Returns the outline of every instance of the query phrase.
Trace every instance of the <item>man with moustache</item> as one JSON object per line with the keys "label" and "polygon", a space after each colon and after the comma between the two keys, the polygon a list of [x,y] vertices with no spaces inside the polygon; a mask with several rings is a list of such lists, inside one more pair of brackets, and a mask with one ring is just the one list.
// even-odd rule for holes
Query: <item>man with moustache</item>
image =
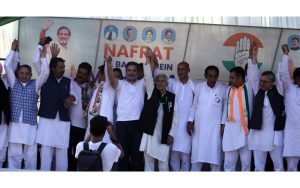
{"label": "man with moustache", "polygon": [[76,104],[76,98],[78,98],[75,93],[73,87],[69,78],[64,77],[65,68],[64,59],[57,57],[52,57],[49,67],[50,67],[50,74],[48,79],[41,89],[41,102],[39,111],[38,115],[40,116],[40,123],[38,128],[36,142],[42,145],[41,150],[41,170],[50,171],[53,153],[55,150],[56,160],[56,171],[66,171],[68,167],[68,151],[70,132],[70,120],[69,109],[72,104]]}
{"label": "man with moustache", "polygon": [[[114,77],[112,66],[112,61],[110,58],[106,58],[106,64],[108,72],[108,76],[111,86],[115,89],[118,101],[117,112],[116,135],[123,148],[125,153],[125,157],[119,160],[118,167],[119,171],[129,171],[129,157],[131,157],[132,166],[132,170],[139,171],[143,169],[142,160],[142,154],[139,150],[142,135],[139,123],[141,113],[144,103],[144,99],[146,88],[146,83],[145,79],[138,80],[138,64],[135,62],[128,62],[126,65],[126,79],[120,80]],[[145,52],[147,57],[154,56],[150,48]],[[152,68],[152,73],[154,70]]]}

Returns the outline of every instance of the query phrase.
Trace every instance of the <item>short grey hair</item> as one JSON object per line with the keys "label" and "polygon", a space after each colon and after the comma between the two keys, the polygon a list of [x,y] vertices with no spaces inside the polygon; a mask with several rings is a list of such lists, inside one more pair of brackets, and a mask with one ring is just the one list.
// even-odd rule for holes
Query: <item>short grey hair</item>
{"label": "short grey hair", "polygon": [[276,77],[274,73],[271,71],[264,71],[262,74],[262,76],[268,76],[271,81],[271,82],[275,82],[276,81]]}
{"label": "short grey hair", "polygon": [[168,82],[168,78],[166,74],[158,74],[155,79],[155,81],[157,81],[159,77],[163,77],[166,81],[167,82]]}

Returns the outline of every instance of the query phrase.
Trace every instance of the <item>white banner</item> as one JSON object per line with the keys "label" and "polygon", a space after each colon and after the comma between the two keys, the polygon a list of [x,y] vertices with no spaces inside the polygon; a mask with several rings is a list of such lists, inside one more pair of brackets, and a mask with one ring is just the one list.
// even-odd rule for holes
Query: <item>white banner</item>
{"label": "white banner", "polygon": [[279,61],[280,62],[281,62],[282,54],[281,44],[288,44],[289,48],[290,48],[289,55],[289,56],[293,63],[295,67],[300,67],[300,41],[300,31],[298,30],[290,30],[284,29],[282,32],[281,38],[279,44],[281,45],[279,45],[277,50],[278,52],[276,55],[276,59],[274,64],[273,71],[277,71]]}
{"label": "white banner", "polygon": [[56,18],[36,18],[28,17],[20,20],[19,34],[20,44],[21,63],[32,65],[32,56],[40,35],[42,28],[46,29],[44,35],[53,37],[53,42],[58,43],[61,50],[59,56],[66,60],[66,76],[70,75],[72,69],[74,74],[78,65],[82,62],[88,62],[93,66],[94,74],[98,70],[98,66],[104,64],[104,54],[108,54],[112,56],[114,63],[114,67],[120,67],[125,74],[125,66],[127,62],[132,61],[144,64],[145,58],[144,52],[147,46],[153,49],[158,58],[160,71],[169,75],[173,75],[177,78],[177,64],[182,61],[187,61],[190,65],[191,70],[190,74],[190,78],[197,81],[204,80],[204,70],[209,65],[216,65],[220,70],[220,75],[219,79],[223,81],[228,81],[229,71],[232,67],[237,66],[245,67],[246,61],[249,56],[250,43],[257,42],[259,49],[258,60],[261,71],[266,70],[272,70],[276,73],[278,61],[280,63],[282,54],[281,45],[287,43],[290,48],[290,57],[293,61],[296,67],[300,67],[300,31],[291,29],[248,27],[216,25],[153,22],[86,19]]}
{"label": "white banner", "polygon": [[162,73],[166,73],[167,75],[176,74],[177,64],[183,60],[188,30],[188,24],[163,23],[130,21],[112,21],[104,20],[102,23],[101,31],[97,64],[99,65],[103,64],[104,58],[104,54],[108,54],[112,56],[114,62],[113,66],[121,68],[125,74],[125,66],[127,62],[132,61],[143,63],[145,62],[145,57],[144,53],[147,46],[150,47],[157,56],[159,63],[159,68]]}
{"label": "white banner", "polygon": [[[97,46],[97,41],[99,36],[100,28],[100,20],[84,19],[56,18],[34,18],[28,17],[20,20],[20,30],[19,34],[20,46],[20,58],[22,64],[27,64],[32,65],[33,55],[39,40],[39,36],[42,32],[42,28],[46,30],[44,34],[51,37],[54,40],[50,43],[57,43],[60,48],[60,52],[58,57],[62,57],[65,61],[65,76],[70,76],[71,71],[75,72],[79,64],[83,62],[88,62],[94,67],[96,58]],[[48,57],[50,60],[51,54],[49,48],[48,49]],[[35,71],[32,72],[35,74]]]}
{"label": "white banner", "polygon": [[192,65],[191,76],[193,79],[200,80],[204,80],[204,70],[209,65],[214,65],[218,67],[220,71],[219,79],[223,81],[227,81],[229,77],[229,71],[232,67],[237,66],[245,67],[248,56],[249,58],[250,43],[254,41],[257,43],[259,48],[258,61],[261,65],[261,69],[266,70],[270,70],[274,58],[278,41],[280,34],[280,29],[271,29],[247,27],[220,26],[218,25],[199,25],[193,24],[190,31],[187,49],[186,60]]}

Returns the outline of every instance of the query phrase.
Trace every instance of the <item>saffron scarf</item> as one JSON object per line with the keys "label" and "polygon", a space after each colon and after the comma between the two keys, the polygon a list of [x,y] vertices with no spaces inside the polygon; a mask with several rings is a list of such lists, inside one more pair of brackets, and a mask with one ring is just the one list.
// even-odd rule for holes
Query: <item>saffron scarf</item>
{"label": "saffron scarf", "polygon": [[[235,121],[233,113],[233,105],[234,97],[237,89],[238,95],[239,109],[241,118],[244,131],[245,134],[249,133],[248,132],[247,124],[245,115],[244,114],[243,98],[242,95],[244,89],[245,97],[246,107],[248,117],[247,115],[248,121],[249,119],[249,107],[248,94],[246,86],[244,85],[245,86],[240,86],[238,89],[234,88],[234,87],[229,89],[228,96],[230,106],[229,109],[229,117],[227,113],[227,119],[229,122],[233,122]],[[230,93],[230,91],[231,92],[231,96]],[[232,91],[230,90],[232,89]],[[229,97],[230,94],[230,98]],[[228,110],[228,107],[227,108]]]}

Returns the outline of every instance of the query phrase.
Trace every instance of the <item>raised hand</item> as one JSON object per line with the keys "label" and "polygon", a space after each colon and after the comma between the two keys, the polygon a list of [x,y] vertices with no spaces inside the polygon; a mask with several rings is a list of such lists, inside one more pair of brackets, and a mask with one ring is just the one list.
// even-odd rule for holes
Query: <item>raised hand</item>
{"label": "raised hand", "polygon": [[40,50],[40,57],[42,58],[46,58],[47,53],[47,49],[44,45],[42,50],[41,48]]}
{"label": "raised hand", "polygon": [[257,62],[258,49],[257,44],[258,43],[254,42],[251,44],[250,53],[249,51],[249,56],[252,60],[252,63],[256,64]]}
{"label": "raised hand", "polygon": [[152,49],[149,47],[147,47],[145,52],[146,60],[146,64],[147,64],[151,63],[152,55]]}
{"label": "raised hand", "polygon": [[17,41],[16,47],[15,51],[16,49],[16,52],[19,52],[19,41]]}
{"label": "raised hand", "polygon": [[12,51],[17,51],[19,48],[19,41],[15,39],[14,40],[12,43],[11,48]]}
{"label": "raised hand", "polygon": [[60,52],[60,47],[59,49],[58,44],[54,43],[50,46],[51,56],[53,57],[57,57]]}
{"label": "raised hand", "polygon": [[77,71],[74,65],[71,65],[70,70],[70,77],[75,78],[76,76]]}
{"label": "raised hand", "polygon": [[282,45],[282,50],[285,55],[288,55],[289,51],[289,49],[287,44],[283,44],[285,45]]}
{"label": "raised hand", "polygon": [[42,30],[48,30],[54,23],[55,22],[51,19],[48,19],[46,23],[42,26]]}
{"label": "raised hand", "polygon": [[105,58],[105,63],[108,65],[112,65],[112,60],[111,56],[107,55]]}
{"label": "raised hand", "polygon": [[248,57],[249,57],[250,45],[250,39],[246,37],[244,37],[237,41],[236,45],[234,58],[235,64],[235,66],[239,66],[244,67],[246,65]]}

